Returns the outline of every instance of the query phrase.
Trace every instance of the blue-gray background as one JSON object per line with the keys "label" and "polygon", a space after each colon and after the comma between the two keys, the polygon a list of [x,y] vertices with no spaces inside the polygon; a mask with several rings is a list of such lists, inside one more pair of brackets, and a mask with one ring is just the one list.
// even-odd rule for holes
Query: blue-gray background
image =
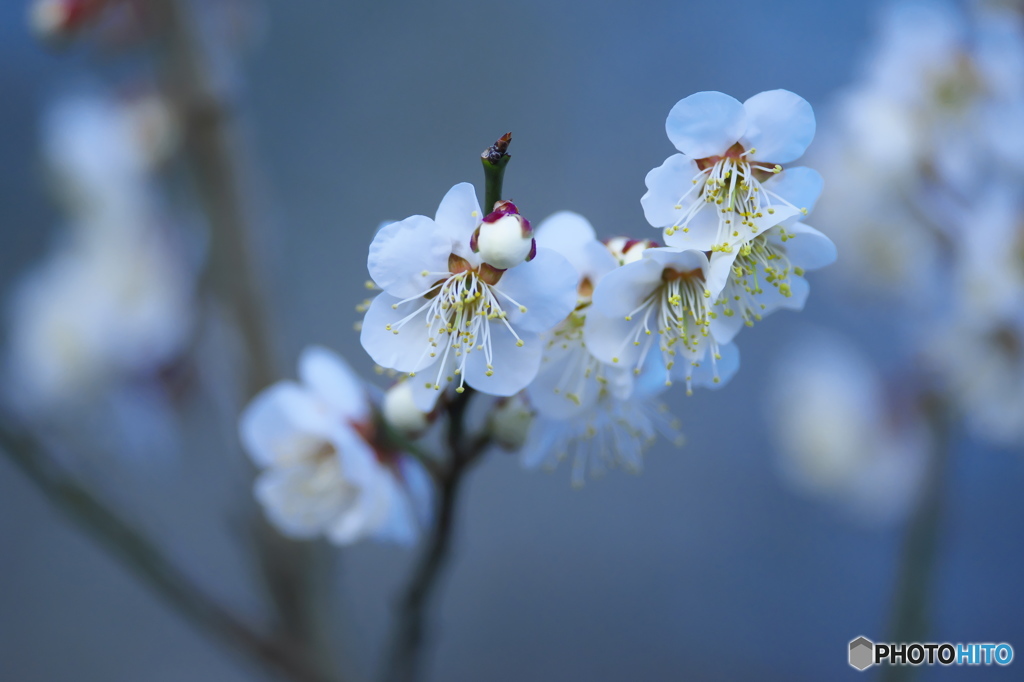
{"label": "blue-gray background", "polygon": [[[505,192],[533,219],[564,208],[587,214],[601,234],[650,234],[639,207],[644,174],[672,152],[662,127],[671,104],[694,90],[720,89],[741,99],[777,86],[799,92],[821,111],[834,91],[850,81],[871,31],[873,3],[776,2],[482,2],[268,2],[266,38],[246,63],[245,132],[266,208],[260,240],[283,372],[291,373],[298,350],[312,341],[336,348],[359,366],[364,357],[351,327],[365,274],[365,247],[380,220],[432,211],[455,181],[479,181],[478,152],[507,129],[515,134]],[[794,314],[782,313],[740,337],[745,367],[725,391],[670,398],[690,440],[683,450],[658,445],[640,478],[615,473],[574,492],[564,468],[553,475],[522,472],[512,457],[493,456],[473,474],[459,515],[458,548],[432,630],[431,680],[785,680],[858,679],[846,662],[846,643],[858,635],[883,638],[901,529],[858,526],[833,509],[794,496],[778,481],[761,405],[773,358],[793,333]],[[8,463],[0,460],[0,680],[7,682],[143,682],[265,680],[265,676],[202,637],[54,512]],[[1019,455],[961,442],[954,461],[937,584],[935,640],[1011,642],[1024,652],[1024,596],[1020,584],[1024,520],[1017,502],[1024,467]],[[0,288],[44,253],[57,222],[37,172],[38,117],[47,100],[96,61],[84,49],[56,55],[43,50],[25,33],[21,0],[0,2],[0,223]],[[209,513],[228,484],[218,458],[240,456],[218,445],[192,444],[178,470],[140,477],[141,497],[162,505],[155,524],[204,583],[245,603],[244,573],[222,545],[227,529]],[[408,572],[409,551],[365,545],[343,552],[337,574],[346,622],[338,644],[352,672],[363,678],[374,670],[393,592]],[[930,679],[1019,679],[1021,660],[1007,670],[929,670]],[[803,319],[856,325],[818,288]]]}

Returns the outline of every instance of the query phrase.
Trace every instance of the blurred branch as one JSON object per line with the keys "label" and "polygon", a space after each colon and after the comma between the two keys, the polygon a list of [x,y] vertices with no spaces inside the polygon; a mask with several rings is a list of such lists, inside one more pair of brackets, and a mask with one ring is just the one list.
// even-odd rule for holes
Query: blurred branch
{"label": "blurred branch", "polygon": [[269,666],[294,682],[331,682],[293,648],[277,639],[264,636],[250,627],[218,603],[191,580],[138,529],[127,522],[48,458],[42,445],[29,434],[17,431],[0,420],[0,447],[37,488],[44,495],[71,520],[88,532],[113,555],[124,563],[186,618],[261,665]]}
{"label": "blurred branch", "polygon": [[[202,285],[224,300],[232,312],[246,346],[246,400],[277,379],[266,316],[252,254],[248,224],[238,170],[236,137],[226,97],[214,83],[207,53],[187,0],[155,0],[149,6],[156,29],[163,38],[165,51],[163,72],[168,90],[183,123],[185,156],[210,226],[210,254]],[[285,539],[266,522],[261,511],[253,503],[251,517],[260,559],[259,563],[275,612],[279,635],[315,653],[326,670],[332,667],[323,609],[317,606],[325,597],[316,593],[318,563],[314,547]]]}
{"label": "blurred branch", "polygon": [[[923,397],[924,408],[932,437],[932,452],[928,462],[919,499],[907,526],[898,573],[892,600],[893,606],[889,628],[889,641],[896,643],[924,642],[928,636],[931,613],[929,601],[932,591],[944,513],[948,467],[951,451],[951,410],[944,398],[933,393]],[[917,666],[903,665],[888,665],[881,670],[880,677],[885,682],[903,682],[914,677]]]}

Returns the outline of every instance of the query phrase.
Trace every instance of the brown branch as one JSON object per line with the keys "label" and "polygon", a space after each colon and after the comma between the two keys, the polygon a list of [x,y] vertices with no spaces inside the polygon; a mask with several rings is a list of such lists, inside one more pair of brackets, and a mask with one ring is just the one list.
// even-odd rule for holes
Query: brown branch
{"label": "brown branch", "polygon": [[266,636],[253,629],[216,601],[182,571],[138,528],[130,524],[47,457],[44,448],[35,438],[0,421],[0,447],[44,496],[78,526],[90,534],[108,551],[123,563],[184,617],[262,666],[268,666],[293,682],[331,682],[296,649],[278,639]]}

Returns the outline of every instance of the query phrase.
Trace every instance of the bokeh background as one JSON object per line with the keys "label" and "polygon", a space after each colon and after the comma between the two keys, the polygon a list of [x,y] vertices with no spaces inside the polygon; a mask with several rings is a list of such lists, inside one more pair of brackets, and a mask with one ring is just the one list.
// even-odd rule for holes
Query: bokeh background
{"label": "bokeh background", "polygon": [[[601,235],[654,236],[640,209],[644,175],[673,151],[663,131],[664,116],[678,99],[697,90],[720,90],[741,98],[779,86],[800,93],[826,118],[831,96],[854,78],[880,3],[762,2],[699,3],[491,2],[277,2],[262,5],[261,36],[242,64],[241,112],[250,183],[259,190],[256,242],[274,326],[280,373],[291,377],[298,352],[310,342],[342,352],[369,379],[376,379],[353,331],[354,307],[364,296],[366,246],[380,221],[433,212],[446,190],[460,180],[480,183],[479,152],[507,129],[515,133],[505,191],[532,220],[565,208],[585,214]],[[856,330],[872,312],[849,304],[811,274],[812,294],[805,314],[779,313],[742,335],[743,369],[723,391],[668,394],[689,441],[681,451],[660,442],[637,478],[617,471],[572,491],[564,467],[553,474],[525,472],[513,457],[495,453],[473,472],[459,514],[457,547],[433,620],[427,680],[792,680],[857,679],[846,661],[847,642],[859,635],[884,639],[902,531],[900,523],[872,524],[791,491],[778,476],[764,408],[778,355],[814,325]],[[194,630],[51,508],[6,460],[0,460],[0,679],[15,682],[233,681],[271,679]],[[1008,641],[1024,654],[1023,515],[1018,502],[1024,464],[1019,454],[963,439],[956,442],[934,596],[933,641]],[[107,57],[90,49],[46,50],[27,32],[23,1],[0,2],[0,230],[0,293],[47,250],[59,221],[42,181],[39,159],[40,114],[57,93],[90,77]],[[231,415],[207,412],[202,404],[189,407],[193,426],[170,461],[148,462],[143,451],[122,494],[148,507],[143,517],[200,580],[244,610],[251,607],[233,528],[222,512],[246,493],[233,487],[241,453],[232,445]],[[365,544],[340,551],[337,647],[353,679],[368,679],[377,668],[393,601],[415,554],[405,549]],[[922,679],[1019,679],[1021,661],[1007,668],[923,670]],[[884,338],[870,352],[885,353]]]}

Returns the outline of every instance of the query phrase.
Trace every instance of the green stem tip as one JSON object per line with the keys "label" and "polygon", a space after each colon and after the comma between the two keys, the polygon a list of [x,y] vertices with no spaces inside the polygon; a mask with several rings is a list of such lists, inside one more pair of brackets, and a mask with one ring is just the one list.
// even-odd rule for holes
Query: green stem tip
{"label": "green stem tip", "polygon": [[485,213],[489,213],[493,210],[496,203],[501,200],[504,171],[511,157],[507,152],[512,136],[510,131],[501,137],[481,154],[481,160],[483,165],[485,177]]}

